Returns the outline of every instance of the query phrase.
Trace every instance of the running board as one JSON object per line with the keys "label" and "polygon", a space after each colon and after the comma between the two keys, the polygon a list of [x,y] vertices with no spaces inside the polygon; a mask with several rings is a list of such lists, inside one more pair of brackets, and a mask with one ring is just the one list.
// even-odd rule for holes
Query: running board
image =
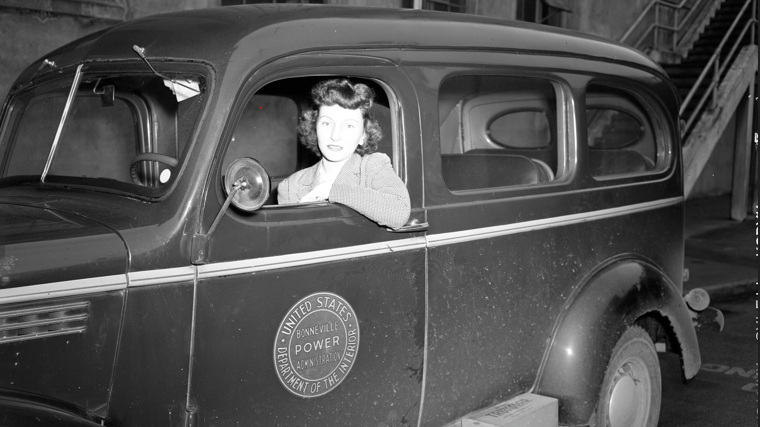
{"label": "running board", "polygon": [[506,401],[481,410],[473,412],[453,422],[447,424],[443,427],[558,427],[558,403],[557,399],[530,393],[526,393]]}

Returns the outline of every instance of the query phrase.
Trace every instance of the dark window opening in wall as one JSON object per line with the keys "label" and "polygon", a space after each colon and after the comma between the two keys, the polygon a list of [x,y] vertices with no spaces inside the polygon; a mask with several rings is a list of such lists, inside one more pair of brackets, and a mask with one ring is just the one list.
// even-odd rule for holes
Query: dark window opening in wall
{"label": "dark window opening in wall", "polygon": [[441,11],[454,12],[459,12],[461,13],[465,12],[465,0],[424,0],[422,3],[422,9]]}
{"label": "dark window opening in wall", "polygon": [[247,4],[265,4],[282,3],[305,4],[323,4],[325,0],[222,0],[222,6],[238,5]]}
{"label": "dark window opening in wall", "polygon": [[[421,9],[428,10],[453,12],[466,13],[466,0],[418,0],[420,4]],[[407,8],[411,8],[415,7],[415,0],[403,0],[402,7]]]}
{"label": "dark window opening in wall", "polygon": [[562,18],[563,12],[572,12],[571,0],[519,0],[517,4],[517,9],[516,18],[523,21],[534,22],[557,27],[563,27]]}
{"label": "dark window opening in wall", "polygon": [[94,1],[72,0],[40,1],[16,0],[0,0],[0,8],[9,7],[7,8],[19,9],[38,13],[56,15],[70,15],[91,18],[101,19],[107,21],[124,21],[126,16],[126,0],[102,0]]}

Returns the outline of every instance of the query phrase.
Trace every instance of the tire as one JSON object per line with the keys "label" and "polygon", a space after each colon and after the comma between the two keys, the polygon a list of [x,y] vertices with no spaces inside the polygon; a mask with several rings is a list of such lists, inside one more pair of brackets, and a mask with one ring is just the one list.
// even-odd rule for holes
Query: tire
{"label": "tire", "polygon": [[641,327],[631,325],[621,337],[613,350],[605,375],[596,412],[596,427],[656,427],[658,422],[661,402],[661,376],[658,358],[654,345],[649,335]]}

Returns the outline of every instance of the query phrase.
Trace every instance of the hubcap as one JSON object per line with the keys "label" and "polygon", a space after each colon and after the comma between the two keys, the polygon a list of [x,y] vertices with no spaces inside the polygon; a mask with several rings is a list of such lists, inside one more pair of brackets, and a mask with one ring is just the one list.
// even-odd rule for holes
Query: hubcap
{"label": "hubcap", "polygon": [[643,361],[637,358],[625,360],[617,371],[613,384],[608,410],[610,427],[645,427],[649,417],[650,405],[651,386],[647,368]]}

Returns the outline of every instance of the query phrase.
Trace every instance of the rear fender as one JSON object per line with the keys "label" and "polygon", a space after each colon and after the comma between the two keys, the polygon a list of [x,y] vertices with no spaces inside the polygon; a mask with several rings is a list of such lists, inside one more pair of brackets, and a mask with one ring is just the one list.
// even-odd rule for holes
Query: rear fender
{"label": "rear fender", "polygon": [[561,424],[586,424],[594,411],[609,359],[616,343],[628,327],[646,314],[655,314],[665,320],[663,325],[676,339],[675,351],[680,353],[684,377],[690,380],[698,371],[701,363],[696,334],[686,304],[674,283],[659,269],[644,259],[618,259],[610,260],[606,266],[595,271],[571,296],[555,327],[551,344],[544,357],[534,389],[535,393],[559,399],[559,420]]}

